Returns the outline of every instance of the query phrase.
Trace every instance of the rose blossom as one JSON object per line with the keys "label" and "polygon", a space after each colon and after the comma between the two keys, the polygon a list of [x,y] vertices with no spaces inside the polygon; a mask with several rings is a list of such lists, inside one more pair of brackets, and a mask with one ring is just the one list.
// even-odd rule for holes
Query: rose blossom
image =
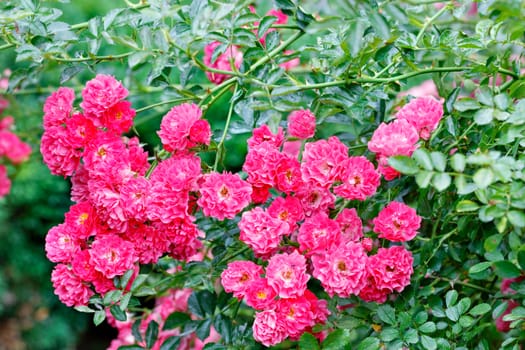
{"label": "rose blossom", "polygon": [[184,103],[174,107],[161,119],[160,131],[157,132],[165,149],[170,152],[183,151],[201,144],[209,145],[211,135],[211,131],[208,122],[202,119],[202,110],[196,104]]}
{"label": "rose blossom", "polygon": [[288,132],[290,136],[295,137],[301,139],[307,139],[313,137],[315,133],[316,122],[316,118],[314,114],[308,109],[302,109],[291,112],[288,117]]}
{"label": "rose blossom", "polygon": [[54,288],[54,292],[64,304],[70,307],[72,306],[87,305],[90,297],[94,294],[89,287],[84,284],[65,264],[57,264],[51,274],[51,279]]}
{"label": "rose blossom", "polygon": [[357,213],[356,208],[344,208],[337,216],[335,220],[339,224],[342,233],[345,240],[350,241],[356,242],[360,240],[363,236],[362,227],[362,222]]}
{"label": "rose blossom", "polygon": [[422,139],[427,140],[430,138],[430,134],[436,129],[443,115],[443,106],[441,102],[430,96],[424,96],[412,100],[400,109],[395,116],[399,120],[404,119],[414,126]]}
{"label": "rose blossom", "polygon": [[337,246],[341,243],[343,238],[339,225],[336,221],[329,218],[325,212],[319,212],[305,219],[305,220],[299,229],[297,240],[299,244],[299,250],[308,257],[317,253],[323,255],[333,246]]}
{"label": "rose blossom", "polygon": [[128,96],[128,90],[123,85],[112,76],[102,74],[98,74],[95,78],[87,82],[81,93],[84,100],[79,104],[86,116],[93,119],[94,124],[98,127],[104,126],[102,123],[102,115]]}
{"label": "rose blossom", "polygon": [[376,254],[371,256],[368,258],[367,269],[368,274],[371,278],[378,289],[401,292],[410,282],[410,278],[413,272],[413,258],[411,253],[402,246],[394,246],[387,248],[379,248]]}
{"label": "rose blossom", "polygon": [[[221,45],[221,42],[215,41],[205,46],[204,51],[204,64],[209,67],[212,68],[225,71],[232,71],[232,64],[237,70],[240,67],[243,59],[243,53],[235,46],[228,46],[224,51],[224,52],[218,55],[212,63],[212,58],[213,54],[217,47]],[[215,84],[220,84],[230,76],[230,75],[206,71],[206,75],[211,82]]]}
{"label": "rose blossom", "polygon": [[52,227],[48,232],[45,239],[45,249],[47,258],[51,261],[56,263],[61,262],[66,263],[71,262],[74,257],[81,249],[81,242],[75,234],[74,228],[71,227],[65,224],[59,224],[59,225]]}
{"label": "rose blossom", "polygon": [[253,129],[252,135],[247,141],[248,148],[253,148],[259,145],[264,142],[268,142],[276,148],[278,148],[283,144],[284,140],[284,136],[283,129],[279,127],[275,135],[266,124],[264,124],[257,128]]}
{"label": "rose blossom", "polygon": [[393,201],[389,203],[384,209],[380,211],[377,217],[373,219],[374,228],[374,232],[379,233],[379,238],[387,239],[391,241],[402,242],[413,239],[416,235],[421,223],[421,217],[417,215],[416,210],[402,203]]}
{"label": "rose blossom", "polygon": [[257,310],[263,310],[271,307],[275,302],[275,298],[277,295],[276,291],[268,284],[268,278],[256,278],[253,282],[249,283],[245,291],[245,300],[247,305]]}
{"label": "rose blossom", "polygon": [[253,325],[253,336],[256,341],[268,347],[282,342],[287,336],[287,332],[281,315],[274,310],[272,309],[256,313]]}
{"label": "rose blossom", "polygon": [[339,196],[349,200],[364,200],[368,197],[372,196],[376,191],[380,184],[380,176],[375,169],[374,165],[363,156],[359,156],[357,157],[350,157],[343,162],[343,169],[341,175],[342,184],[334,188],[334,193]]}
{"label": "rose blossom", "polygon": [[91,262],[96,270],[102,273],[107,278],[112,278],[119,275],[123,275],[128,270],[132,268],[135,261],[137,260],[132,243],[123,239],[116,235],[105,235],[96,238],[92,244],[90,250]]}
{"label": "rose blossom", "polygon": [[304,256],[295,251],[290,254],[285,253],[273,255],[270,259],[266,271],[266,276],[268,280],[268,284],[274,289],[281,298],[289,298],[303,295],[306,289],[306,285],[310,277],[306,272],[306,260]]}
{"label": "rose blossom", "polygon": [[7,175],[7,169],[4,165],[0,164],[0,198],[7,195],[10,191],[11,187],[11,182]]}
{"label": "rose blossom", "polygon": [[284,198],[280,197],[275,198],[267,209],[269,214],[273,217],[281,220],[289,224],[289,233],[291,233],[297,229],[297,222],[304,220],[304,212],[302,208],[301,203],[298,199],[292,196],[288,196]]}
{"label": "rose blossom", "polygon": [[348,149],[337,137],[333,136],[326,140],[319,140],[314,142],[306,143],[304,149],[302,156],[302,161],[301,168],[303,180],[308,183],[316,183],[318,186],[328,188],[336,181],[340,180],[343,169],[343,163],[348,157]]}
{"label": "rose blossom", "polygon": [[357,295],[363,287],[366,273],[367,256],[361,244],[353,242],[347,242],[346,244],[342,244],[329,250],[326,255],[312,255],[313,276],[321,281],[323,287],[332,298],[335,293],[341,297],[346,298],[353,294]]}
{"label": "rose blossom", "polygon": [[263,271],[262,267],[250,261],[239,260],[239,261],[230,262],[225,270],[221,274],[221,282],[226,292],[233,293],[234,297],[243,298],[250,284],[254,281],[259,278]]}
{"label": "rose blossom", "polygon": [[73,104],[75,97],[75,93],[73,89],[65,87],[60,87],[57,91],[53,92],[46,100],[43,108],[44,114],[43,121],[44,129],[47,129],[53,126],[58,126],[63,125],[70,116],[73,110]]}
{"label": "rose blossom", "polygon": [[243,209],[250,203],[252,188],[250,184],[240,178],[239,175],[226,172],[221,174],[213,171],[212,173],[204,175],[203,180],[200,184],[199,189],[200,196],[197,203],[203,210],[204,215],[213,217],[222,220],[225,218],[232,219]]}

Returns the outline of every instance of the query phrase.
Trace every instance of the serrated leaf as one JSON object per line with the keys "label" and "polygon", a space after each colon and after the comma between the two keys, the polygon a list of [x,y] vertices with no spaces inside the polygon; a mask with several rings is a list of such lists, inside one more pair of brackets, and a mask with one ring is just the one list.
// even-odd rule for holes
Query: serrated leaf
{"label": "serrated leaf", "polygon": [[465,168],[466,162],[466,158],[463,154],[457,153],[451,157],[449,161],[452,168],[453,169],[458,172],[463,172]]}
{"label": "serrated leaf", "polygon": [[280,35],[279,31],[272,31],[267,34],[265,42],[266,44],[266,48],[268,51],[272,51],[274,49],[279,45],[280,41]]}
{"label": "serrated leaf", "polygon": [[148,325],[145,336],[146,346],[148,348],[152,348],[155,343],[156,342],[158,337],[159,327],[158,323],[153,320],[151,320]]}
{"label": "serrated leaf", "polygon": [[277,21],[277,17],[273,16],[265,16],[260,22],[258,30],[257,35],[258,38],[262,38],[266,33],[270,26]]}
{"label": "serrated leaf", "polygon": [[415,178],[417,185],[421,188],[427,188],[429,185],[431,181],[434,174],[434,172],[430,171],[419,171],[421,172],[417,173]]}
{"label": "serrated leaf", "polygon": [[166,339],[165,339],[160,348],[160,350],[169,350],[178,349],[180,342],[181,339],[180,336],[172,336]]}
{"label": "serrated leaf", "polygon": [[145,62],[146,60],[150,55],[150,53],[146,51],[138,51],[131,54],[128,58],[128,67],[133,68]]}
{"label": "serrated leaf", "polygon": [[197,327],[195,331],[196,334],[199,339],[204,340],[209,337],[210,333],[210,329],[212,321],[211,319],[206,319],[204,320],[198,321],[198,323]]}
{"label": "serrated leaf", "polygon": [[477,210],[480,206],[476,203],[470,200],[463,200],[459,202],[458,202],[456,206],[456,211],[459,212],[468,212]]}
{"label": "serrated leaf", "polygon": [[190,316],[186,313],[180,312],[174,312],[169,315],[164,324],[163,330],[172,329],[184,326],[184,324],[191,320]]}
{"label": "serrated leaf", "polygon": [[430,155],[434,168],[440,171],[445,171],[446,165],[446,157],[443,153],[434,151],[430,153]]}
{"label": "serrated leaf", "polygon": [[413,175],[419,172],[419,168],[416,163],[412,158],[405,156],[393,156],[388,158],[389,165],[395,169],[403,174],[409,175]]}
{"label": "serrated leaf", "polygon": [[105,319],[106,318],[106,314],[105,310],[98,310],[94,313],[93,320],[94,324],[97,326],[101,324]]}
{"label": "serrated leaf", "polygon": [[347,349],[348,345],[350,341],[350,330],[346,329],[337,329],[329,334],[325,339],[322,344],[322,350],[342,350]]}
{"label": "serrated leaf", "polygon": [[317,338],[311,334],[307,332],[303,334],[299,340],[299,349],[302,350],[320,350],[320,347]]}
{"label": "serrated leaf", "polygon": [[395,309],[389,305],[380,305],[377,309],[377,315],[381,321],[382,321],[390,325],[395,325],[396,321]]}
{"label": "serrated leaf", "polygon": [[380,349],[380,340],[374,337],[369,337],[364,339],[358,344],[357,350],[376,350]]}
{"label": "serrated leaf", "polygon": [[448,319],[454,322],[456,322],[459,320],[460,314],[457,307],[455,306],[448,308],[445,310],[445,314]]}
{"label": "serrated leaf", "polygon": [[518,277],[522,274],[521,273],[520,269],[510,261],[502,260],[504,261],[495,261],[493,264],[495,273],[500,277],[505,278],[513,278]]}
{"label": "serrated leaf", "polygon": [[514,226],[520,228],[525,227],[525,215],[522,211],[512,210],[507,213],[507,217],[510,223]]}
{"label": "serrated leaf", "polygon": [[437,348],[437,341],[432,338],[426,335],[422,335],[421,338],[421,344],[424,349],[429,350],[436,350]]}
{"label": "serrated leaf", "polygon": [[419,326],[418,330],[423,333],[432,333],[436,331],[436,324],[433,322],[429,321]]}
{"label": "serrated leaf", "polygon": [[430,171],[434,169],[433,168],[432,160],[428,151],[420,148],[415,150],[412,156],[421,167],[425,169]]}
{"label": "serrated leaf", "polygon": [[146,280],[148,276],[147,274],[138,274],[135,278],[131,286],[131,292],[135,292]]}
{"label": "serrated leaf", "polygon": [[484,247],[485,251],[490,252],[491,252],[497,249],[503,237],[501,234],[494,234],[485,239],[484,243]]}
{"label": "serrated leaf", "polygon": [[400,335],[399,330],[395,328],[391,327],[387,327],[383,329],[382,329],[379,334],[380,339],[384,342],[390,342],[396,339],[399,339]]}
{"label": "serrated leaf", "polygon": [[110,307],[110,311],[113,316],[114,316],[116,320],[121,321],[126,321],[127,317],[126,313],[120,308],[120,306],[115,304]]}
{"label": "serrated leaf", "polygon": [[477,111],[474,115],[474,120],[476,124],[481,125],[486,125],[491,123],[494,117],[494,110],[490,108],[485,108]]}
{"label": "serrated leaf", "polygon": [[479,316],[487,313],[491,311],[491,307],[490,305],[486,303],[481,303],[483,304],[479,304],[473,307],[469,312],[472,316]]}
{"label": "serrated leaf", "polygon": [[206,290],[201,291],[194,291],[191,295],[188,300],[188,309],[194,314],[200,317],[204,317],[213,315],[215,309],[216,303],[216,294]]}
{"label": "serrated leaf", "polygon": [[454,103],[454,107],[457,111],[462,112],[470,110],[476,110],[480,108],[480,104],[475,100],[470,98],[465,98],[458,100]]}
{"label": "serrated leaf", "polygon": [[489,185],[493,183],[494,179],[494,175],[493,171],[489,168],[481,168],[474,173],[473,180],[474,182],[479,189],[484,189],[488,187]]}
{"label": "serrated leaf", "polygon": [[459,294],[458,293],[456,290],[451,290],[446,293],[445,298],[446,306],[449,307],[453,306],[456,302]]}
{"label": "serrated leaf", "polygon": [[432,180],[432,184],[434,188],[436,188],[437,191],[441,192],[448,188],[450,185],[452,180],[450,175],[447,173],[437,173],[433,176]]}
{"label": "serrated leaf", "polygon": [[493,97],[492,90],[487,86],[480,86],[480,87],[476,93],[477,100],[481,103],[487,106],[493,106]]}

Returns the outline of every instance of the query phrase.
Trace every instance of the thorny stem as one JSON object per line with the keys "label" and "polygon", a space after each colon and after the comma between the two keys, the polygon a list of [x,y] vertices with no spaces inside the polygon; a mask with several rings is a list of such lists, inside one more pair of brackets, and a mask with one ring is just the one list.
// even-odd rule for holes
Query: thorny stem
{"label": "thorny stem", "polygon": [[433,16],[425,21],[415,40],[415,45],[419,45],[418,44],[427,29],[432,23],[434,21],[438,18],[444,13],[450,9],[453,5],[450,1],[448,4],[447,4],[442,8]]}
{"label": "thorny stem", "polygon": [[163,101],[156,103],[140,108],[136,110],[136,114],[144,111],[150,109],[167,104],[172,104],[182,102],[195,100],[197,98],[187,97],[182,97],[184,98],[179,98]]}
{"label": "thorny stem", "polygon": [[493,291],[483,287],[467,282],[462,281],[439,276],[429,276],[426,278],[431,278],[440,281],[445,281],[449,283],[453,286],[455,284],[461,285],[469,288],[478,290],[487,293],[493,293]]}

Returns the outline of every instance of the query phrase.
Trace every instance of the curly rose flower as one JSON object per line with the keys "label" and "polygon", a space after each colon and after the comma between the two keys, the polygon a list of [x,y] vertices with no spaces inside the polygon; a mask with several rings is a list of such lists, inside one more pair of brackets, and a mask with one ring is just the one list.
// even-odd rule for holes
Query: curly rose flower
{"label": "curly rose flower", "polygon": [[302,109],[291,112],[288,117],[288,132],[290,136],[295,137],[301,139],[307,139],[313,137],[315,133],[316,123],[316,118],[314,114],[308,109]]}
{"label": "curly rose flower", "polygon": [[197,203],[203,210],[204,215],[213,217],[222,220],[225,218],[233,219],[236,215],[250,203],[252,188],[248,183],[240,178],[237,174],[212,172],[212,173],[204,175],[203,180],[199,188],[200,196]]}
{"label": "curly rose flower", "polygon": [[391,241],[402,242],[413,239],[416,235],[421,223],[421,217],[417,215],[416,210],[400,202],[391,202],[382,210],[380,212],[377,217],[373,219],[374,228],[374,232],[379,233],[379,238],[387,239]]}
{"label": "curly rose flower", "polygon": [[280,197],[275,198],[267,209],[269,214],[273,217],[288,223],[289,227],[289,233],[291,233],[297,229],[297,222],[304,220],[304,212],[302,208],[301,203],[296,197],[288,196],[284,198]]}
{"label": "curly rose flower", "polygon": [[292,192],[298,192],[304,185],[302,178],[301,166],[298,160],[289,156],[283,154],[278,163],[276,167],[276,175],[275,180],[277,189],[285,193],[289,194]]}
{"label": "curly rose flower", "polygon": [[305,220],[299,229],[297,240],[299,244],[299,250],[308,257],[317,253],[324,255],[333,246],[337,246],[342,243],[342,234],[338,223],[328,217],[326,213],[322,212],[318,212]]}
{"label": "curly rose flower", "polygon": [[0,130],[0,157],[4,156],[12,163],[16,165],[28,160],[32,150],[30,146],[26,143],[20,140],[20,138],[15,134],[11,132],[6,130],[4,131]]}
{"label": "curly rose flower", "polygon": [[349,200],[364,200],[368,197],[372,196],[376,191],[380,184],[380,176],[375,169],[374,165],[363,156],[359,156],[357,157],[350,157],[343,162],[343,169],[341,177],[342,184],[334,188],[334,193],[339,196]]}
{"label": "curly rose flower", "polygon": [[311,216],[319,212],[326,212],[329,208],[334,208],[335,202],[335,197],[328,188],[320,187],[317,183],[315,184],[308,183],[299,189],[296,196],[301,202],[304,211],[306,216]]}
{"label": "curly rose flower", "polygon": [[150,183],[145,177],[133,177],[126,181],[120,188],[120,205],[123,209],[125,217],[129,220],[144,221],[146,218],[146,210],[150,189]]}
{"label": "curly rose flower", "polygon": [[198,145],[195,141],[199,141],[203,144],[209,144],[211,136],[211,132],[207,121],[202,119],[202,110],[196,104],[184,103],[174,107],[161,119],[160,131],[157,132],[165,149],[170,152],[183,151]]}
{"label": "curly rose flower", "polygon": [[102,120],[102,115],[121,101],[128,96],[128,90],[118,81],[113,76],[101,74],[98,74],[95,78],[87,82],[81,93],[84,100],[79,104],[86,116],[91,118],[97,127],[103,127]]}
{"label": "curly rose flower", "polygon": [[253,282],[249,283],[247,288],[245,292],[245,300],[247,305],[257,310],[262,310],[270,308],[275,304],[275,299],[277,294],[273,288],[268,284],[268,280],[265,278],[256,278]]}
{"label": "curly rose flower", "polygon": [[104,111],[101,117],[101,124],[109,130],[113,132],[118,135],[125,133],[129,131],[133,123],[133,119],[135,118],[136,112],[132,107],[131,109],[131,103],[128,101],[120,101],[108,109]]}
{"label": "curly rose flower", "polygon": [[126,238],[133,243],[136,255],[137,255],[139,264],[144,264],[157,263],[158,259],[166,252],[169,250],[170,242],[165,231],[156,229],[152,226],[141,223],[135,222],[130,224],[129,224],[126,233]]}
{"label": "curly rose flower", "polygon": [[350,241],[357,242],[363,237],[362,226],[362,222],[357,213],[356,209],[354,208],[349,209],[345,207],[338,215],[335,220],[339,224],[342,233],[345,240]]}
{"label": "curly rose flower", "polygon": [[105,235],[96,238],[92,244],[90,250],[91,262],[96,270],[102,273],[107,278],[112,278],[119,275],[123,275],[129,269],[133,268],[133,265],[137,259],[132,243],[124,240],[116,235]]}
{"label": "curly rose flower", "polygon": [[271,142],[263,142],[249,149],[242,168],[248,175],[248,182],[257,187],[261,187],[268,186],[272,187],[275,185],[276,171],[277,166],[283,156],[273,145]]}
{"label": "curly rose flower", "polygon": [[253,148],[259,145],[264,142],[269,142],[269,144],[275,146],[273,147],[278,148],[283,144],[284,140],[284,136],[283,129],[279,127],[276,134],[273,133],[268,126],[265,124],[257,128],[253,129],[252,136],[247,140],[247,144],[249,148]]}
{"label": "curly rose flower", "polygon": [[313,276],[321,281],[323,287],[332,298],[335,293],[341,297],[346,298],[353,294],[357,295],[363,287],[366,273],[367,256],[361,244],[353,242],[348,242],[332,249],[325,255],[316,255],[312,256],[313,272]]}
{"label": "curly rose flower", "polygon": [[256,313],[253,325],[253,336],[256,341],[268,347],[282,342],[287,336],[287,331],[285,327],[282,315],[271,309]]}
{"label": "curly rose flower", "polygon": [[292,339],[297,340],[305,332],[307,328],[315,325],[314,314],[312,310],[312,306],[309,299],[304,296],[289,298],[282,298],[277,301],[276,309],[277,313],[281,315],[286,333]]}
{"label": "curly rose flower", "polygon": [[260,207],[256,207],[253,209],[243,213],[242,217],[238,225],[240,230],[240,234],[239,239],[245,243],[259,256],[264,257],[271,253],[280,245],[281,237],[287,233],[289,229],[288,224],[272,217]]}
{"label": "curly rose flower", "polygon": [[413,272],[413,258],[411,253],[402,246],[393,246],[388,248],[379,248],[377,253],[368,258],[367,269],[368,276],[371,277],[377,289],[401,292],[410,282],[410,278]]}
{"label": "curly rose flower", "polygon": [[239,261],[234,261],[228,264],[227,268],[221,273],[221,282],[226,292],[233,293],[234,297],[243,298],[251,283],[260,277],[263,272],[263,268],[260,266],[250,261],[238,260]]}
{"label": "curly rose flower", "polygon": [[430,134],[436,129],[443,115],[443,105],[441,102],[430,96],[424,96],[412,100],[398,111],[395,117],[400,120],[403,119],[407,121],[415,127],[422,139],[427,140],[430,138]]}
{"label": "curly rose flower", "polygon": [[[221,45],[221,43],[216,41],[209,44],[204,48],[204,64],[211,68],[226,71],[232,71],[232,65],[238,70],[243,60],[243,53],[235,46],[228,46],[212,63],[212,56],[217,47]],[[230,75],[206,71],[206,75],[211,82],[215,84],[220,84],[230,76]]]}
{"label": "curly rose flower", "polygon": [[273,255],[270,259],[266,271],[266,276],[268,280],[268,284],[274,289],[281,298],[289,298],[303,295],[306,289],[306,285],[310,277],[306,272],[306,260],[304,256],[295,251],[290,254],[285,253]]}
{"label": "curly rose flower", "polygon": [[75,93],[73,89],[65,87],[61,87],[46,99],[43,109],[44,113],[43,121],[44,129],[47,129],[51,127],[63,125],[73,112],[73,104],[75,97]]}
{"label": "curly rose flower", "polygon": [[81,240],[76,235],[73,228],[65,224],[60,224],[60,225],[52,227],[48,232],[45,239],[45,249],[47,258],[51,261],[56,263],[60,262],[67,263],[71,262],[74,257],[81,249]]}
{"label": "curly rose flower", "polygon": [[71,176],[79,166],[82,153],[78,146],[70,143],[69,134],[65,128],[61,126],[57,126],[55,127],[51,127],[44,132],[41,139],[40,151],[43,157],[43,160],[50,170],[52,174],[66,177],[67,176]]}
{"label": "curly rose flower", "polygon": [[70,307],[72,306],[87,305],[90,297],[94,294],[89,287],[85,285],[81,279],[77,276],[64,264],[57,264],[52,272],[51,279],[55,290],[54,292],[64,304]]}
{"label": "curly rose flower", "polygon": [[318,186],[328,188],[336,181],[340,180],[344,162],[348,157],[348,149],[337,137],[333,136],[326,140],[319,140],[314,142],[306,143],[302,157],[302,162],[301,167],[303,179],[305,182],[318,184]]}
{"label": "curly rose flower", "polygon": [[65,223],[71,228],[71,232],[79,239],[85,239],[92,235],[96,234],[96,226],[98,219],[96,212],[94,208],[90,202],[80,202],[70,207],[68,212],[65,215]]}

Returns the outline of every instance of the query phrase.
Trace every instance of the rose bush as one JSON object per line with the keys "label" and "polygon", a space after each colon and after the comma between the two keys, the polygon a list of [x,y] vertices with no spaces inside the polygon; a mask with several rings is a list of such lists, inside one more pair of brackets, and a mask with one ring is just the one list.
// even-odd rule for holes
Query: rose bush
{"label": "rose bush", "polygon": [[53,85],[31,92],[44,95],[40,151],[51,173],[70,179],[72,204],[63,221],[49,230],[45,245],[47,257],[56,264],[51,276],[56,295],[65,304],[92,315],[96,325],[107,319],[120,332],[111,349],[261,348],[456,349],[520,349],[524,324],[525,215],[524,164],[523,156],[525,115],[523,61],[524,11],[511,1],[459,2],[300,2],[276,0],[271,9],[267,3],[174,1],[141,1],[74,25],[59,21],[59,10],[29,1],[4,4],[5,13],[2,49],[15,51],[17,61],[28,63],[12,73],[11,91],[29,89],[43,73],[57,75]]}

